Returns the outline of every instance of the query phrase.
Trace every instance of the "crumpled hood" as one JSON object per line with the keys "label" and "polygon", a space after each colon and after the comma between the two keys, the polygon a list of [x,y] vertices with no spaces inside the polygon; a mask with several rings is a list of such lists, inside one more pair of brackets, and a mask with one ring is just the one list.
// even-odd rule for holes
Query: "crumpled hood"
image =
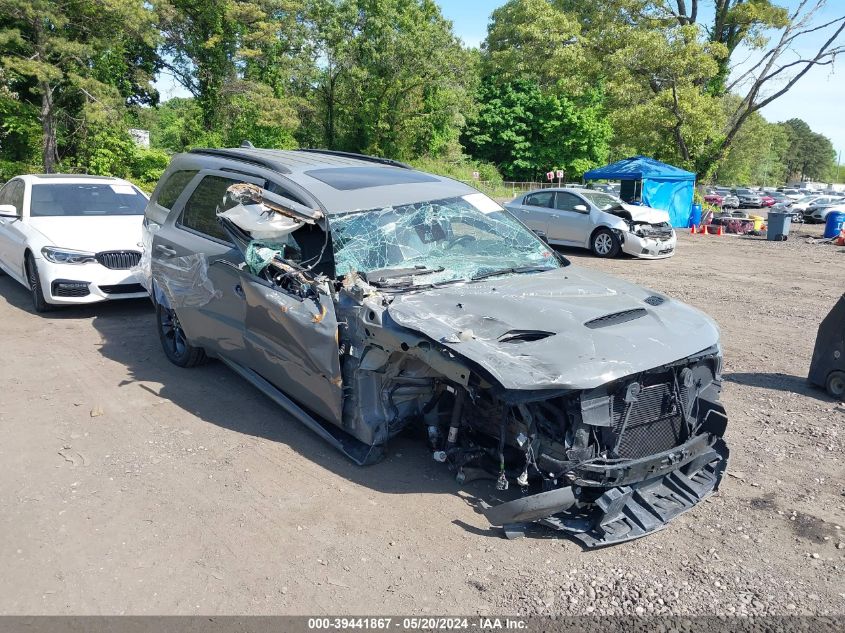
{"label": "crumpled hood", "polygon": [[28,219],[29,225],[47,238],[54,246],[97,253],[112,250],[140,250],[139,244],[142,238],[142,229],[143,215],[126,215],[124,216],[102,216],[32,217]]}
{"label": "crumpled hood", "polygon": [[[654,307],[643,300],[656,293],[600,273],[571,266],[543,273],[515,275],[396,296],[386,312],[401,326],[418,331],[481,366],[506,389],[534,390],[563,388],[582,389],[592,388],[628,375],[676,361],[718,344],[720,331],[712,320],[694,308],[666,297],[663,304]],[[591,328],[583,324],[596,318],[638,308],[646,313],[632,320]],[[539,340],[499,341],[500,337],[515,330],[535,330],[552,334]]]}
{"label": "crumpled hood", "polygon": [[646,206],[622,203],[622,207],[631,214],[632,220],[639,222],[644,222],[652,224],[656,224],[664,222],[669,223],[670,220],[668,211],[656,209]]}

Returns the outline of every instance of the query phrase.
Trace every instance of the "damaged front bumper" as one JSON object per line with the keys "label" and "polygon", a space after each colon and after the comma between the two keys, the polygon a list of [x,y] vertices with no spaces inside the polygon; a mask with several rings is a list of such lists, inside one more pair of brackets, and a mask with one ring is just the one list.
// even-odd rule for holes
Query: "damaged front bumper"
{"label": "damaged front bumper", "polygon": [[483,512],[492,525],[501,526],[509,539],[522,536],[530,523],[535,522],[568,534],[589,548],[607,546],[635,539],[662,529],[674,518],[690,509],[717,490],[727,466],[729,451],[721,437],[710,433],[695,436],[682,445],[659,454],[636,460],[616,460],[612,463],[589,462],[579,465],[571,485],[523,497],[494,506],[486,506]]}
{"label": "damaged front bumper", "polygon": [[622,250],[627,254],[643,259],[660,259],[670,257],[674,255],[676,247],[676,237],[673,233],[670,237],[644,236],[638,236],[632,233],[625,233],[622,245]]}

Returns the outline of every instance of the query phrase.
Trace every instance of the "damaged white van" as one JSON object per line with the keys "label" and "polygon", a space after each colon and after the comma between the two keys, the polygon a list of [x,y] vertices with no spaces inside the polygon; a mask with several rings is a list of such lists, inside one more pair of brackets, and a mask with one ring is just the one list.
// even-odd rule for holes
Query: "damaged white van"
{"label": "damaged white van", "polygon": [[718,489],[729,455],[723,437],[728,417],[719,401],[722,363],[718,327],[702,313],[668,297],[571,264],[497,203],[462,183],[414,170],[395,161],[322,150],[279,151],[245,148],[196,150],[176,156],[153,194],[146,212],[144,270],[156,308],[158,329],[165,354],[178,366],[191,367],[210,357],[218,358],[359,465],[380,460],[391,438],[415,426],[427,437],[432,458],[455,472],[459,484],[480,472],[490,473],[489,498],[480,510],[509,536],[520,536],[529,524],[539,523],[594,547],[622,542],[656,531]]}

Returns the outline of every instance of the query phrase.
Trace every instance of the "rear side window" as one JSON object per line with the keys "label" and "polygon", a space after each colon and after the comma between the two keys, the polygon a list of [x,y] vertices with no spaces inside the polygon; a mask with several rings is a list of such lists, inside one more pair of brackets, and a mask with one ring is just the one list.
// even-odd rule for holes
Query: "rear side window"
{"label": "rear side window", "polygon": [[[575,211],[575,205],[582,205],[586,206],[580,198],[572,194],[565,192],[558,192],[556,198],[556,207],[558,210]],[[600,194],[594,194],[592,195],[599,200],[593,199],[594,203],[601,208],[612,205],[613,199],[608,196]]]}
{"label": "rear side window", "polygon": [[555,195],[554,192],[543,192],[539,193],[531,194],[525,198],[524,204],[534,206],[552,208],[554,204],[554,199]]}
{"label": "rear side window", "polygon": [[232,241],[216,219],[218,210],[223,211],[234,206],[237,202],[231,201],[224,206],[225,191],[232,185],[243,181],[210,175],[202,179],[185,204],[179,223],[182,226],[226,242]]}
{"label": "rear side window", "polygon": [[176,200],[185,188],[199,171],[196,170],[180,170],[171,174],[162,186],[156,202],[161,206],[167,209],[171,209]]}

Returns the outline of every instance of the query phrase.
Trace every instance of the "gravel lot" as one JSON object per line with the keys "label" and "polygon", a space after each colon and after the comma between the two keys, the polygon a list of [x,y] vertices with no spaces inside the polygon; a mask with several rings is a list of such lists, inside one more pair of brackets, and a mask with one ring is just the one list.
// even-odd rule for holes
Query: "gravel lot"
{"label": "gravel lot", "polygon": [[[730,472],[718,494],[647,539],[588,553],[572,542],[539,530],[518,541],[505,541],[474,508],[495,492],[491,481],[472,482],[462,490],[416,438],[399,438],[385,462],[363,470],[346,461],[219,363],[188,371],[171,366],[160,351],[149,303],[141,301],[65,310],[42,317],[31,313],[28,294],[6,277],[0,279],[0,347],[2,355],[0,474],[0,613],[5,614],[270,614],[402,613],[615,614],[845,614],[845,407],[804,383],[817,325],[843,291],[845,248],[809,244],[797,234],[782,243],[732,236],[683,236],[676,257],[663,261],[599,260],[580,252],[567,253],[580,265],[602,269],[682,299],[711,314],[721,324],[726,363],[724,398],[729,415]],[[822,227],[806,227],[804,233],[820,235]]]}

